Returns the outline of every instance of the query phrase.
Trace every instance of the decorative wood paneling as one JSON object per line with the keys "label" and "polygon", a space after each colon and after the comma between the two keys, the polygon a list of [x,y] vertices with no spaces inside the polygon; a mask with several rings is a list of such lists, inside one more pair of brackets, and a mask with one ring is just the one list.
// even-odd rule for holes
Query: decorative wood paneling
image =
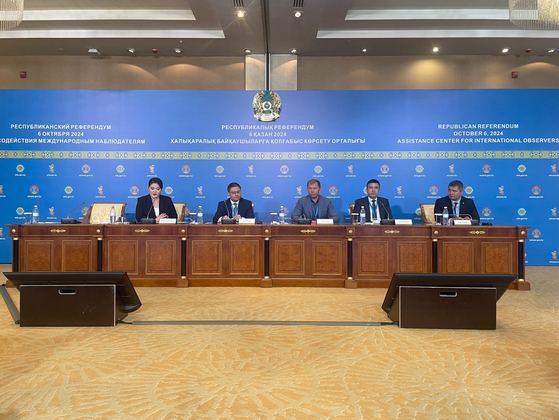
{"label": "decorative wood paneling", "polygon": [[338,242],[330,241],[326,242],[322,241],[312,241],[312,271],[310,274],[313,276],[342,276],[343,268],[343,262],[342,258],[344,254],[342,251],[342,242]]}
{"label": "decorative wood paneling", "polygon": [[175,240],[146,240],[145,252],[146,260],[145,271],[146,275],[174,275],[176,272],[176,268],[178,264],[176,257],[176,249],[177,245]]}
{"label": "decorative wood paneling", "polygon": [[258,262],[261,258],[260,251],[260,240],[230,240],[229,244],[230,254],[230,275],[259,275],[259,266]]}
{"label": "decorative wood paneling", "polygon": [[396,272],[405,273],[423,273],[428,272],[430,253],[428,249],[430,243],[422,242],[399,242],[396,243],[396,249],[397,263]]}
{"label": "decorative wood paneling", "polygon": [[92,241],[84,241],[62,240],[62,250],[61,254],[62,258],[62,266],[61,271],[66,272],[94,271],[96,267],[96,261],[93,261],[92,256],[96,255],[92,248],[94,244]]}
{"label": "decorative wood paneling", "polygon": [[514,256],[513,247],[515,244],[508,242],[509,243],[501,242],[485,242],[481,244],[481,265],[482,273],[493,274],[504,274],[514,272]]}
{"label": "decorative wood paneling", "polygon": [[108,250],[106,258],[107,270],[110,271],[126,271],[129,276],[138,275],[139,271],[139,249],[138,251],[139,244],[137,240],[128,240],[123,239],[119,240],[107,240],[105,244]]}
{"label": "decorative wood paneling", "polygon": [[382,276],[383,277],[387,277],[389,272],[388,265],[388,242],[376,242],[359,240],[357,243],[357,264],[353,267],[358,269],[355,274],[357,278],[374,277]]}
{"label": "decorative wood paneling", "polygon": [[275,263],[273,269],[273,273],[271,273],[271,277],[278,275],[303,276],[305,273],[305,240],[275,240]]}
{"label": "decorative wood paneling", "polygon": [[211,240],[207,239],[201,240],[197,239],[191,241],[191,250],[192,254],[191,267],[191,272],[193,275],[202,274],[222,275],[223,271],[222,270],[223,265],[222,256],[222,240]]}
{"label": "decorative wood paneling", "polygon": [[22,263],[23,271],[30,272],[48,272],[57,270],[55,258],[55,240],[32,240],[28,239],[24,241],[24,251],[20,257],[24,257]]}
{"label": "decorative wood paneling", "polygon": [[41,224],[37,225],[8,225],[17,259],[16,269],[23,272],[96,271],[101,262],[103,271],[126,271],[135,285],[156,286],[263,286],[348,287],[387,287],[394,272],[485,273],[491,274],[512,273],[520,276],[515,288],[529,291],[530,285],[524,278],[523,242],[527,237],[528,227],[496,226],[453,226],[449,227],[420,225],[406,226],[359,225],[355,226],[247,225],[70,225]]}
{"label": "decorative wood paneling", "polygon": [[444,273],[456,274],[461,273],[475,273],[474,258],[474,242],[447,242],[442,245],[442,254],[439,254],[439,265],[444,268]]}

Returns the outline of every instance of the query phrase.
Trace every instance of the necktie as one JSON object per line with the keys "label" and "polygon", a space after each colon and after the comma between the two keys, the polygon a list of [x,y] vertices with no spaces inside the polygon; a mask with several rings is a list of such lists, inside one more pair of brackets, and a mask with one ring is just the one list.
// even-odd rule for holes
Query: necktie
{"label": "necktie", "polygon": [[457,208],[458,202],[454,202],[454,216],[457,217],[458,217],[457,210]]}
{"label": "necktie", "polygon": [[234,206],[234,210],[233,211],[235,217],[238,213],[238,203],[234,203],[233,206]]}
{"label": "necktie", "polygon": [[371,219],[373,220],[377,219],[377,206],[376,199],[372,199],[371,202]]}

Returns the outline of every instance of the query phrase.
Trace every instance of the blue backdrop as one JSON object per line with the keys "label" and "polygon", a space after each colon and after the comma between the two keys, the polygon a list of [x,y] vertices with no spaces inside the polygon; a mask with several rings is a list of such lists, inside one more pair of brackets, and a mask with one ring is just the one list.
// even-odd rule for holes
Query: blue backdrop
{"label": "blue backdrop", "polygon": [[557,264],[558,236],[557,195],[559,143],[557,90],[308,91],[279,93],[284,106],[279,120],[262,124],[253,117],[252,98],[256,92],[177,91],[4,90],[0,92],[0,206],[0,262],[11,262],[11,241],[5,224],[24,223],[24,212],[38,204],[43,222],[57,222],[84,200],[74,217],[85,213],[91,202],[126,201],[129,218],[134,211],[137,197],[146,194],[148,178],[156,176],[163,178],[165,193],[193,210],[201,205],[209,222],[219,201],[227,197],[226,185],[233,181],[241,183],[243,196],[254,201],[257,219],[267,223],[282,204],[292,211],[298,198],[306,194],[306,181],[314,177],[322,182],[322,194],[332,199],[343,220],[348,220],[348,205],[363,195],[367,179],[376,178],[381,182],[381,196],[388,197],[396,218],[412,218],[420,224],[419,205],[446,195],[447,184],[456,178],[464,183],[467,197],[474,198],[484,223],[531,226],[526,259],[528,265]]}

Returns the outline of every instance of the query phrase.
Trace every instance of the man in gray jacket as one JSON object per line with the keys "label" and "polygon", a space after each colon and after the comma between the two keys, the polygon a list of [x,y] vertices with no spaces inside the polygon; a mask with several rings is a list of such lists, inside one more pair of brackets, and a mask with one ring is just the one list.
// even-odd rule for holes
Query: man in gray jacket
{"label": "man in gray jacket", "polygon": [[312,220],[314,225],[317,219],[323,219],[330,217],[336,225],[340,219],[330,199],[320,195],[321,187],[320,181],[316,179],[312,179],[307,182],[308,195],[299,199],[293,212],[291,218],[292,222],[296,223],[300,218],[304,218]]}

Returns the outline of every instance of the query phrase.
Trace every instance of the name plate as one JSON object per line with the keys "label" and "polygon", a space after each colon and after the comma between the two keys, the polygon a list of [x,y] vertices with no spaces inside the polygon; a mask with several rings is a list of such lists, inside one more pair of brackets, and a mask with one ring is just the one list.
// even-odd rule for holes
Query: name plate
{"label": "name plate", "polygon": [[254,225],[256,223],[255,218],[242,218],[237,222],[240,224]]}
{"label": "name plate", "polygon": [[470,225],[471,227],[471,220],[463,220],[455,219],[454,221],[454,225]]}
{"label": "name plate", "polygon": [[176,224],[176,218],[168,218],[164,219],[160,219],[159,221],[159,224]]}
{"label": "name plate", "polygon": [[412,225],[412,219],[395,219],[395,225]]}
{"label": "name plate", "polygon": [[333,219],[317,219],[317,225],[333,225]]}

